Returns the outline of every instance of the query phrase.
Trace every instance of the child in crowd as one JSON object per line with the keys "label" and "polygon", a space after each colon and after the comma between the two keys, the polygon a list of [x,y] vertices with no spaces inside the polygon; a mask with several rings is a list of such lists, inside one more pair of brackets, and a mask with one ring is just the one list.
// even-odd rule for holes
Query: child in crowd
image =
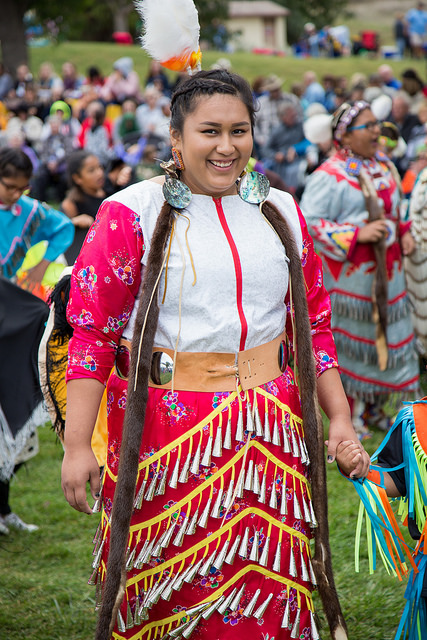
{"label": "child in crowd", "polygon": [[94,220],[99,207],[106,195],[104,188],[105,178],[105,173],[98,158],[94,155],[84,150],[73,151],[67,160],[67,172],[70,189],[60,207],[70,219],[75,228],[75,236],[74,241],[65,254],[68,263],[73,264],[79,252],[88,231]]}
{"label": "child in crowd", "polygon": [[[393,425],[374,455],[368,476],[364,479],[351,478],[362,501],[367,518],[368,537],[373,547],[368,549],[371,568],[375,570],[375,542],[380,548],[380,553],[389,571],[397,575],[406,573],[405,559],[412,567],[405,595],[407,601],[394,640],[402,638],[410,640],[426,640],[427,636],[427,434],[427,396],[415,402],[406,404],[399,413]],[[338,446],[336,459],[341,471],[347,475],[354,469],[360,454],[352,442],[344,441]],[[412,538],[416,541],[415,548],[409,549],[397,524],[396,511],[390,508],[388,497],[400,501],[397,512]],[[361,518],[359,518],[357,538],[360,536]]]}
{"label": "child in crowd", "polygon": [[33,367],[34,356],[48,313],[47,305],[40,299],[14,285],[13,282],[29,248],[43,241],[47,244],[43,259],[36,266],[28,270],[21,284],[31,291],[41,283],[50,264],[71,245],[75,230],[66,216],[25,195],[32,173],[32,162],[21,149],[5,148],[0,150],[0,314],[2,318],[0,325],[0,352],[2,356],[0,365],[0,534],[8,534],[11,527],[32,532],[38,527],[25,523],[9,506],[9,488],[11,476],[22,463],[37,453],[37,435],[36,428],[39,424],[41,395],[37,376]]}

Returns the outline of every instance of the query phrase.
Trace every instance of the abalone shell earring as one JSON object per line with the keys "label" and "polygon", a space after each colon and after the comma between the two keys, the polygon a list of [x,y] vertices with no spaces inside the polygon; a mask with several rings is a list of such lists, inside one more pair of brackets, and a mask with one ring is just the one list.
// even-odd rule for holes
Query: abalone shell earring
{"label": "abalone shell earring", "polygon": [[252,171],[248,172],[244,171],[236,182],[239,196],[246,202],[253,204],[259,204],[267,199],[270,189],[270,183],[267,177],[263,174],[256,171]]}

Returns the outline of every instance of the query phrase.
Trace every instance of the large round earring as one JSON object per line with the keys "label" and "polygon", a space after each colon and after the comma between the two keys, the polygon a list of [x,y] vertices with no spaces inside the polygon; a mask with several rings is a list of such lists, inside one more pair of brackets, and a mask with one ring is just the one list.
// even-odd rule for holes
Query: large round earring
{"label": "large round earring", "polygon": [[182,209],[188,206],[192,198],[192,193],[188,186],[179,179],[177,172],[177,167],[174,160],[172,159],[166,162],[163,162],[159,165],[165,170],[165,180],[162,189],[164,198],[173,208]]}
{"label": "large round earring", "polygon": [[238,195],[246,202],[253,204],[259,204],[267,199],[270,189],[270,183],[267,177],[263,174],[256,171],[252,171],[248,172],[244,171],[237,181]]}
{"label": "large round earring", "polygon": [[171,150],[172,158],[177,169],[181,171],[185,168],[181,152],[176,148],[174,147],[173,146]]}

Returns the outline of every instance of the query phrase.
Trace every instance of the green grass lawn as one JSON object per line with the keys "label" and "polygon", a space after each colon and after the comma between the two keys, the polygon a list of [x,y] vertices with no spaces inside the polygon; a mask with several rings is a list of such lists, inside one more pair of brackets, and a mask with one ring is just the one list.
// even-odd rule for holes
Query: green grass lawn
{"label": "green grass lawn", "polygon": [[[66,502],[60,487],[60,473],[62,449],[49,427],[39,429],[41,451],[17,475],[11,489],[11,505],[25,520],[39,524],[40,530],[31,534],[20,532],[0,537],[0,639],[7,640],[88,640],[93,636],[95,623],[94,604],[95,588],[87,585],[92,559],[92,539],[100,516],[89,516],[75,512]],[[403,596],[405,585],[388,576],[382,567],[372,576],[368,575],[366,554],[362,555],[361,574],[354,573],[354,533],[358,508],[357,496],[350,483],[343,479],[334,466],[328,466],[329,510],[331,537],[336,581],[351,640],[391,640],[394,636],[404,601]],[[371,454],[384,435],[376,432],[372,440],[364,441]],[[323,624],[322,639],[328,638],[327,626],[321,613]]]}
{"label": "green grass lawn", "polygon": [[[357,71],[368,75],[376,71],[384,59],[364,57],[348,57],[335,59],[325,58],[311,58],[303,59],[292,57],[267,56],[241,52],[226,55],[232,63],[233,69],[251,81],[258,76],[274,73],[284,80],[284,87],[289,89],[292,83],[300,81],[305,70],[314,69],[320,78],[326,72],[350,77]],[[62,63],[69,60],[75,63],[80,73],[84,74],[89,66],[98,66],[104,74],[111,73],[113,61],[122,56],[130,56],[134,61],[134,65],[143,83],[147,73],[149,59],[138,45],[123,46],[107,43],[66,42],[58,45],[30,49],[30,61],[32,70],[36,75],[41,63],[48,60],[54,64],[56,71],[60,72]],[[416,69],[422,78],[426,78],[426,64],[422,61],[414,61],[409,59],[400,61],[388,61],[399,78],[401,72],[409,67]],[[215,51],[205,51],[203,55],[203,67],[207,69],[220,57],[224,57],[224,53]],[[170,77],[174,79],[175,75],[171,72]]]}

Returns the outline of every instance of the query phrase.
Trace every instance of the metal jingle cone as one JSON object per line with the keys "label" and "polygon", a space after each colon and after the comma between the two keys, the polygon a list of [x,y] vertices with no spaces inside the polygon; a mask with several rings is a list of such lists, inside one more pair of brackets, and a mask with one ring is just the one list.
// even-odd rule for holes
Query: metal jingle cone
{"label": "metal jingle cone", "polygon": [[178,479],[179,473],[180,459],[181,458],[177,457],[171,476],[168,483],[169,487],[175,489],[177,488]]}
{"label": "metal jingle cone", "polygon": [[198,448],[197,448],[192,462],[190,468],[190,472],[195,475],[198,475],[200,470],[200,464],[201,448],[201,444],[199,444]]}
{"label": "metal jingle cone", "polygon": [[159,473],[160,472],[156,472],[153,477],[149,486],[144,496],[144,500],[148,501],[152,501],[154,497],[155,493],[155,490]]}
{"label": "metal jingle cone", "polygon": [[134,616],[134,626],[136,626],[140,625],[141,621],[141,618],[139,614],[139,607],[138,602],[135,607]]}
{"label": "metal jingle cone", "polygon": [[127,602],[127,610],[126,621],[125,625],[127,630],[133,628],[135,625],[131,610],[131,608],[129,602]]}
{"label": "metal jingle cone", "polygon": [[310,578],[304,558],[302,552],[301,553],[300,557],[301,563],[301,577],[304,582],[310,582]]}
{"label": "metal jingle cone", "polygon": [[161,594],[167,586],[171,581],[171,577],[169,575],[163,582],[159,583],[152,593],[151,594],[149,600],[150,605],[158,604],[157,603],[160,598]]}
{"label": "metal jingle cone", "polygon": [[[162,543],[167,534],[168,530],[167,528],[161,535],[155,544],[151,547],[150,552],[150,560],[151,558],[152,557],[158,557],[161,555],[162,549]],[[145,562],[149,562],[149,560],[145,560]],[[148,557],[148,552],[147,555]]]}
{"label": "metal jingle cone", "polygon": [[129,553],[127,558],[125,567],[126,571],[130,571],[133,567],[136,553],[137,546],[136,544],[132,551]]}
{"label": "metal jingle cone", "polygon": [[239,409],[237,424],[235,438],[237,441],[242,442],[244,441],[243,417],[243,412]]}
{"label": "metal jingle cone", "polygon": [[246,421],[246,430],[250,433],[254,432],[255,428],[252,412],[252,408],[250,403],[248,400],[247,404]]}
{"label": "metal jingle cone", "polygon": [[105,542],[105,537],[103,541],[102,541],[98,551],[93,561],[92,565],[92,569],[98,569],[99,565],[100,565],[101,557],[103,549]]}
{"label": "metal jingle cone", "polygon": [[99,569],[94,569],[89,579],[87,584],[93,586],[97,584],[97,582],[99,574]]}
{"label": "metal jingle cone", "polygon": [[229,607],[238,589],[234,588],[233,589],[230,593],[225,599],[218,607],[218,611],[221,615],[225,615],[224,614]]}
{"label": "metal jingle cone", "polygon": [[290,549],[289,570],[289,575],[293,577],[297,577],[298,573],[297,572],[295,558],[293,548],[291,545]]}
{"label": "metal jingle cone", "polygon": [[281,497],[280,514],[283,515],[287,515],[287,496],[286,485],[282,483],[282,493]]}
{"label": "metal jingle cone", "polygon": [[186,535],[192,535],[195,533],[197,525],[197,521],[199,512],[198,506],[189,523],[186,533]]}
{"label": "metal jingle cone", "polygon": [[270,542],[270,536],[267,536],[259,561],[259,565],[266,567],[268,563],[268,558]]}
{"label": "metal jingle cone", "polygon": [[247,471],[244,485],[244,489],[250,491],[252,490],[253,476],[253,470],[254,464],[253,460],[250,460],[249,462]]}
{"label": "metal jingle cone", "polygon": [[125,622],[121,613],[120,609],[119,608],[117,615],[117,623],[118,631],[122,633],[125,633],[126,631],[126,627]]}
{"label": "metal jingle cone", "polygon": [[240,471],[237,482],[236,491],[236,497],[239,498],[243,498],[244,486],[244,478],[245,478],[243,465]]}
{"label": "metal jingle cone", "polygon": [[218,555],[212,564],[213,567],[219,571],[221,569],[226,557],[229,545],[230,540],[226,540]]}
{"label": "metal jingle cone", "polygon": [[184,630],[182,633],[182,637],[188,639],[194,631],[199,623],[202,616],[202,614],[199,614]]}
{"label": "metal jingle cone", "polygon": [[207,528],[207,523],[211,507],[212,498],[209,498],[203,511],[198,521],[198,525],[203,528]]}
{"label": "metal jingle cone", "polygon": [[270,443],[271,441],[271,432],[270,427],[268,410],[265,411],[264,426],[264,434],[263,438],[265,442]]}
{"label": "metal jingle cone", "polygon": [[98,581],[96,585],[95,602],[95,611],[98,611],[102,604],[102,585],[101,581]]}
{"label": "metal jingle cone", "polygon": [[260,488],[260,483],[259,478],[258,469],[256,465],[254,465],[254,470],[252,488],[253,493],[254,493],[259,496]]}
{"label": "metal jingle cone", "polygon": [[213,443],[212,456],[215,457],[221,457],[222,455],[222,429],[221,425],[218,425],[217,428],[214,444]]}
{"label": "metal jingle cone", "polygon": [[285,609],[282,620],[281,627],[282,628],[289,628],[290,616],[290,602],[288,598],[285,608]]}
{"label": "metal jingle cone", "polygon": [[172,542],[173,545],[178,547],[182,546],[188,523],[188,517],[185,517],[181,525],[177,534]]}
{"label": "metal jingle cone", "polygon": [[194,614],[199,613],[207,609],[210,605],[210,603],[203,603],[194,606],[188,609],[186,609],[186,615],[192,617],[190,616],[194,616]]}
{"label": "metal jingle cone", "polygon": [[318,523],[311,500],[309,500],[309,507],[311,519],[311,524],[313,528],[317,527],[318,525]]}
{"label": "metal jingle cone", "polygon": [[231,429],[231,418],[229,417],[227,421],[226,429],[224,438],[223,447],[225,449],[229,450],[232,448]]}
{"label": "metal jingle cone", "polygon": [[214,518],[219,518],[222,504],[223,494],[223,490],[221,487],[218,491],[216,500],[213,508],[210,515]]}
{"label": "metal jingle cone", "polygon": [[173,534],[176,527],[176,522],[173,522],[167,530],[167,532],[161,543],[161,547],[163,548],[167,548],[171,540]]}
{"label": "metal jingle cone", "polygon": [[277,415],[275,415],[273,431],[272,439],[272,443],[275,445],[279,446],[281,445],[280,436],[277,418]]}
{"label": "metal jingle cone", "polygon": [[172,594],[173,586],[178,578],[178,576],[181,574],[177,573],[176,573],[168,584],[162,591],[160,595],[161,599],[168,601],[170,600]]}
{"label": "metal jingle cone", "polygon": [[221,595],[216,601],[211,604],[211,606],[203,611],[202,615],[203,619],[208,620],[212,615],[218,608],[225,599],[225,595]]}
{"label": "metal jingle cone", "polygon": [[279,541],[276,548],[273,564],[273,570],[277,573],[281,573],[281,549],[282,543]]}
{"label": "metal jingle cone", "polygon": [[266,475],[265,471],[264,471],[261,483],[261,485],[259,493],[258,502],[265,504],[266,500]]}
{"label": "metal jingle cone", "polygon": [[310,557],[309,556],[308,562],[308,566],[310,577],[311,582],[313,586],[317,586],[317,580],[315,574]]}
{"label": "metal jingle cone", "polygon": [[254,609],[258,598],[262,590],[258,588],[245,608],[243,612],[243,616],[248,617],[252,615]]}
{"label": "metal jingle cone", "polygon": [[168,471],[168,465],[166,465],[163,470],[162,476],[156,490],[155,491],[155,496],[164,495],[166,486],[167,475]]}
{"label": "metal jingle cone", "polygon": [[137,510],[141,509],[142,504],[144,495],[146,488],[147,481],[148,480],[144,479],[137,494],[134,503],[134,509],[138,509]]}
{"label": "metal jingle cone", "polygon": [[152,552],[155,542],[155,537],[150,541],[148,540],[144,543],[143,548],[135,561],[134,566],[137,569],[141,569],[144,563],[150,562]]}
{"label": "metal jingle cone", "polygon": [[201,575],[205,577],[209,574],[210,570],[211,567],[213,563],[217,552],[216,548],[204,562],[199,570],[199,575]]}
{"label": "metal jingle cone", "polygon": [[263,437],[263,430],[258,407],[257,403],[255,401],[254,405],[255,407],[254,411],[255,427],[255,433],[257,437]]}
{"label": "metal jingle cone", "polygon": [[232,505],[233,497],[234,485],[234,481],[232,478],[229,483],[226,495],[224,501],[224,507],[227,511]]}
{"label": "metal jingle cone", "polygon": [[273,482],[270,498],[269,503],[269,507],[273,509],[277,509],[277,498],[276,485],[274,481]]}
{"label": "metal jingle cone", "polygon": [[142,605],[139,609],[138,612],[138,614],[140,621],[145,621],[149,619],[148,607]]}
{"label": "metal jingle cone", "polygon": [[316,625],[314,613],[310,610],[310,620],[311,634],[312,640],[320,640],[320,636]]}
{"label": "metal jingle cone", "polygon": [[306,444],[306,443],[303,437],[300,442],[301,446],[301,447],[304,451],[305,459],[305,464],[308,466],[310,464],[310,460]]}
{"label": "metal jingle cone", "polygon": [[255,529],[254,538],[249,556],[249,560],[254,562],[258,562],[259,556],[259,531]]}
{"label": "metal jingle cone", "polygon": [[189,583],[190,584],[193,580],[197,574],[200,568],[204,561],[203,557],[194,565],[189,565],[192,567],[190,571],[189,572],[185,572],[185,576],[183,578],[183,582]]}
{"label": "metal jingle cone", "polygon": [[249,538],[249,526],[247,526],[241,542],[238,554],[242,559],[246,559],[248,554],[247,549]]}
{"label": "metal jingle cone", "polygon": [[302,464],[307,464],[307,461],[305,449],[303,445],[303,442],[300,436],[298,436],[299,444],[300,455]]}
{"label": "metal jingle cone", "polygon": [[294,513],[294,517],[297,519],[302,520],[303,518],[302,514],[297,495],[296,491],[294,491],[294,498],[293,503]]}
{"label": "metal jingle cone", "polygon": [[294,429],[293,431],[292,427],[290,431],[291,435],[292,450],[294,457],[300,457],[301,454],[300,453],[299,447],[295,436]]}
{"label": "metal jingle cone", "polygon": [[96,497],[94,504],[92,508],[92,513],[99,513],[101,509],[102,502],[102,498],[101,496],[97,498]]}
{"label": "metal jingle cone", "polygon": [[191,459],[191,453],[188,453],[187,457],[183,466],[181,472],[178,477],[178,482],[181,483],[186,483],[188,480],[188,476],[190,467]]}
{"label": "metal jingle cone", "polygon": [[243,583],[243,584],[238,592],[232,600],[229,606],[230,610],[234,612],[238,609],[240,601],[242,598],[245,590],[246,584],[247,583]]}
{"label": "metal jingle cone", "polygon": [[296,617],[292,628],[291,634],[290,638],[299,638],[300,619],[301,611],[299,608],[297,611]]}
{"label": "metal jingle cone", "polygon": [[210,435],[200,464],[204,467],[210,467],[213,443],[213,436]]}
{"label": "metal jingle cone", "polygon": [[292,453],[292,451],[288,434],[287,429],[285,423],[283,423],[283,430],[282,428],[284,442],[283,443],[283,452],[289,454],[287,453]]}
{"label": "metal jingle cone", "polygon": [[227,564],[232,565],[234,561],[236,553],[240,543],[241,537],[240,535],[237,535],[233,544],[224,561]]}
{"label": "metal jingle cone", "polygon": [[98,538],[95,543],[92,553],[93,556],[96,556],[98,552],[102,541],[102,537],[100,536],[98,536]]}
{"label": "metal jingle cone", "polygon": [[301,499],[303,507],[304,520],[307,524],[311,524],[311,518],[310,514],[304,494],[302,493]]}
{"label": "metal jingle cone", "polygon": [[181,637],[184,630],[191,624],[191,620],[186,620],[186,621],[174,629],[170,631],[169,632],[169,636],[172,638],[179,638]]}
{"label": "metal jingle cone", "polygon": [[265,600],[256,610],[253,615],[257,620],[260,620],[264,614],[267,608],[267,607],[273,596],[273,593],[270,593]]}
{"label": "metal jingle cone", "polygon": [[[95,545],[99,545],[102,539],[102,530],[101,523],[100,521],[95,532],[92,542]],[[92,554],[96,556],[96,552]]]}

